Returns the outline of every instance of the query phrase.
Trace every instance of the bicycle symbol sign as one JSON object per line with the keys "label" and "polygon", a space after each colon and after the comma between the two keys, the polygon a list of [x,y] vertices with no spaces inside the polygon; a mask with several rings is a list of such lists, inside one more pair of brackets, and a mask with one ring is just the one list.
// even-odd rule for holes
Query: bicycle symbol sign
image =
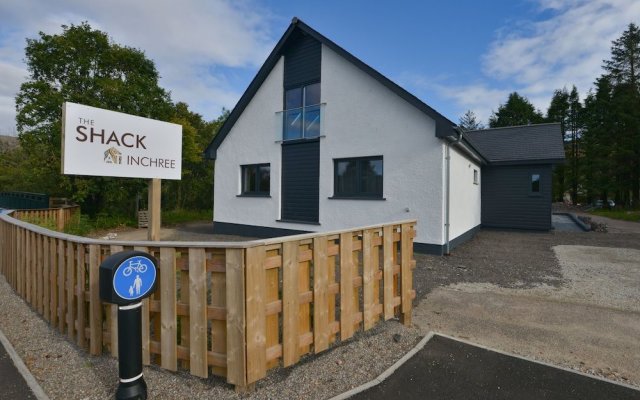
{"label": "bicycle symbol sign", "polygon": [[134,256],[123,261],[117,268],[113,278],[113,287],[117,295],[126,300],[135,300],[143,297],[152,289],[156,279],[156,269],[153,263],[149,258],[142,256]]}

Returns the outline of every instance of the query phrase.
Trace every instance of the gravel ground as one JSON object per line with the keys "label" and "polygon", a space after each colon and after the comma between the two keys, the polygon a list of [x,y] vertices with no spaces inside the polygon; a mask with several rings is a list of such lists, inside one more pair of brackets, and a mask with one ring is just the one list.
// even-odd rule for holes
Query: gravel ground
{"label": "gravel ground", "polygon": [[454,249],[449,257],[416,254],[417,267],[415,271],[416,303],[437,287],[465,282],[472,283],[488,283],[507,288],[530,288],[542,285],[560,287],[565,281],[561,269],[552,247],[559,245],[575,245],[620,248],[640,249],[640,234],[631,233],[561,232],[538,233],[533,232],[482,230],[471,240]]}

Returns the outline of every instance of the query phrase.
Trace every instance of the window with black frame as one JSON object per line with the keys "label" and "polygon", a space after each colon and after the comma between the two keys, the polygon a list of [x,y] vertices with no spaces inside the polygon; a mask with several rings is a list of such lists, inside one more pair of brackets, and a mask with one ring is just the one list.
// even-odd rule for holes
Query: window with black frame
{"label": "window with black frame", "polygon": [[371,157],[363,157],[334,160],[334,194],[333,198],[340,198],[383,199],[383,156],[373,156]]}
{"label": "window with black frame", "polygon": [[289,140],[313,138],[319,137],[320,133],[320,83],[315,83],[305,86],[286,90],[285,95],[284,129],[283,136],[283,140]]}
{"label": "window with black frame", "polygon": [[252,165],[245,165],[241,166],[242,178],[242,188],[241,195],[246,196],[270,196],[270,164],[254,164]]}
{"label": "window with black frame", "polygon": [[539,194],[540,192],[540,174],[531,174],[531,178],[530,185],[531,183],[530,189],[530,193],[533,194]]}

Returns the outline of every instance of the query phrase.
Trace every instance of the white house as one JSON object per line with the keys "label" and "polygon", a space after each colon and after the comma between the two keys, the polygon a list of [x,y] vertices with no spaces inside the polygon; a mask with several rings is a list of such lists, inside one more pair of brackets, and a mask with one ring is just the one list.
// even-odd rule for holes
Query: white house
{"label": "white house", "polygon": [[[470,237],[481,225],[482,170],[489,162],[451,121],[295,17],[206,151],[207,157],[215,159],[214,232],[262,237],[317,231],[324,231],[408,219],[418,220],[416,251],[441,254]],[[482,137],[476,134],[476,143],[482,143]]]}

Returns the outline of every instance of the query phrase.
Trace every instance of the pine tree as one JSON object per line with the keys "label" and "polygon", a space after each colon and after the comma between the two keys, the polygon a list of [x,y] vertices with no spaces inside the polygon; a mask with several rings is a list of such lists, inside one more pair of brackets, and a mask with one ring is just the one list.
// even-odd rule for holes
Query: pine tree
{"label": "pine tree", "polygon": [[475,130],[484,129],[484,125],[477,120],[475,113],[471,110],[467,110],[459,119],[459,126],[466,130]]}
{"label": "pine tree", "polygon": [[[618,117],[618,124],[614,131],[617,157],[619,164],[619,174],[618,179],[626,183],[616,195],[617,200],[623,200],[628,203],[640,204],[640,85],[640,30],[637,25],[631,23],[618,40],[613,41],[611,51],[611,59],[604,62],[604,68],[613,85],[612,98],[612,104]],[[631,193],[630,199],[628,193],[629,189]]]}
{"label": "pine tree", "polygon": [[[547,112],[547,122],[557,122],[561,124],[561,131],[562,133],[566,157],[569,158],[571,140],[566,134],[567,119],[569,112],[569,94],[565,88],[555,90]],[[553,185],[555,201],[561,201],[564,199],[565,185],[567,169],[563,163],[554,167],[554,183]]]}

